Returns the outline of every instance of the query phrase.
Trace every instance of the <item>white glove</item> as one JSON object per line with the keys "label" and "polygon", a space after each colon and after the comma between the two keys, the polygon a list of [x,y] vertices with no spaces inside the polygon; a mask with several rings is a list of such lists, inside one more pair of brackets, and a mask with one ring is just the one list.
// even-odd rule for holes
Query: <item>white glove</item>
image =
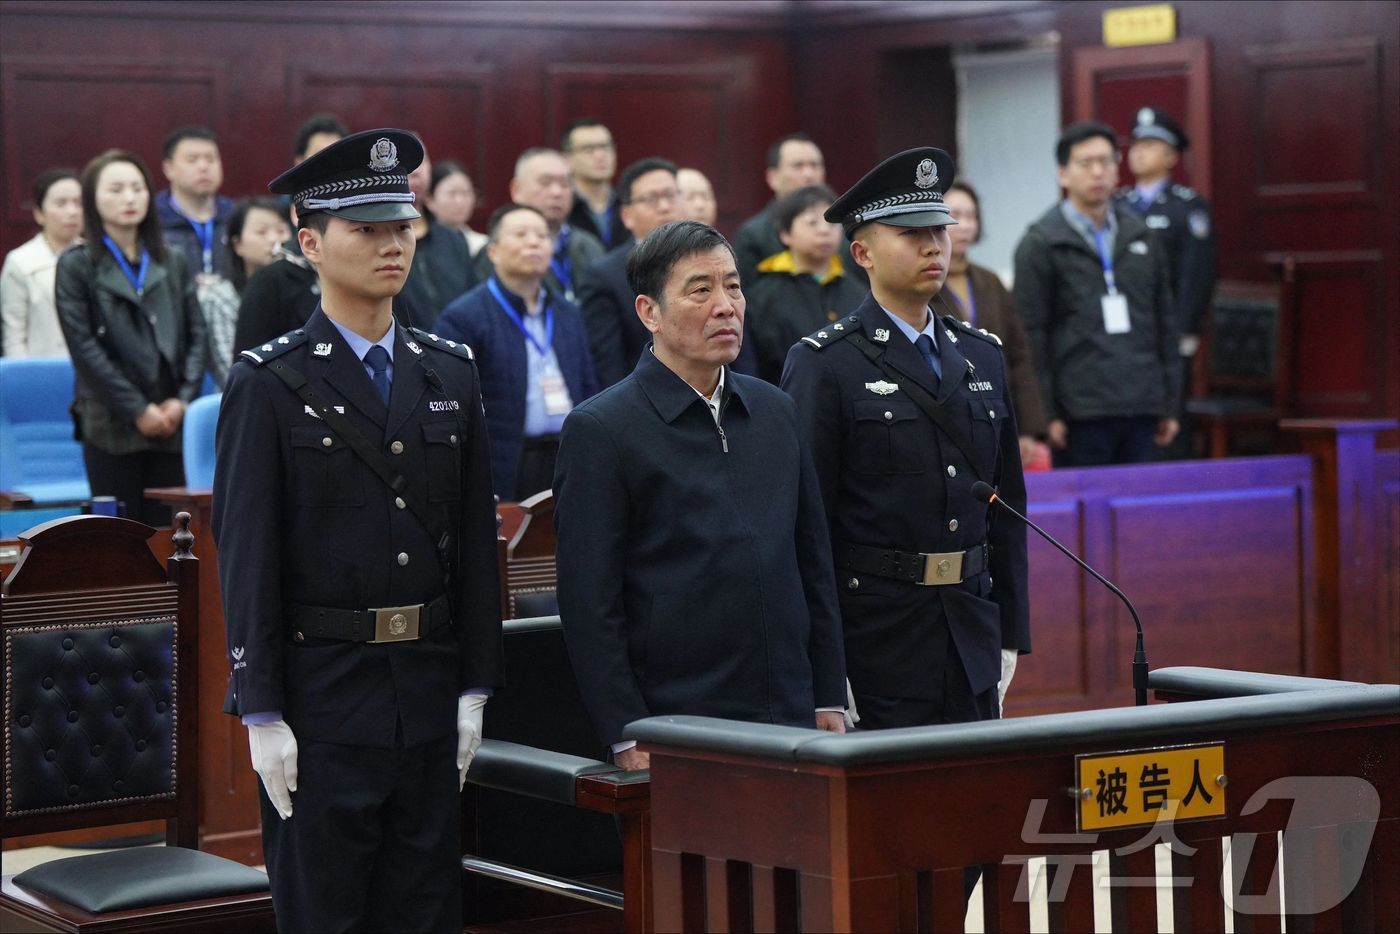
{"label": "white glove", "polygon": [[1001,651],[1001,676],[998,686],[999,714],[1004,704],[1004,700],[1015,672],[1018,659],[1018,651],[1014,649],[1003,649]]}
{"label": "white glove", "polygon": [[847,707],[843,714],[847,730],[853,730],[859,722],[860,718],[854,699],[849,679],[846,679]]}
{"label": "white glove", "polygon": [[253,768],[258,773],[268,796],[281,818],[285,820],[291,816],[293,810],[291,794],[297,790],[298,770],[298,747],[294,734],[283,719],[263,724],[248,725],[249,741]]}
{"label": "white glove", "polygon": [[458,743],[456,763],[459,774],[459,792],[464,785],[466,774],[481,742],[483,723],[483,711],[488,699],[485,695],[469,694],[459,697],[457,720]]}

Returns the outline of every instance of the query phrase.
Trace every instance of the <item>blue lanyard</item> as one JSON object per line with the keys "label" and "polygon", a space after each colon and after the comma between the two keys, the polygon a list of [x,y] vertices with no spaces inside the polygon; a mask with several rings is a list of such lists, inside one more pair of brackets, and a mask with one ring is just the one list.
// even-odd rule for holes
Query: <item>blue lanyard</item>
{"label": "blue lanyard", "polygon": [[569,237],[569,230],[566,226],[562,228],[554,249],[554,253],[550,263],[550,267],[562,286],[565,292],[572,296],[571,263],[567,256],[567,249]]}
{"label": "blue lanyard", "polygon": [[103,240],[106,246],[113,256],[127,279],[133,287],[138,298],[142,297],[145,283],[150,264],[150,254],[144,247],[141,251],[139,271],[134,271],[123,253],[110,236],[104,235]]}
{"label": "blue lanyard", "polygon": [[1105,283],[1109,294],[1117,294],[1113,268],[1113,261],[1112,254],[1107,245],[1105,230],[1094,229],[1093,234],[1100,257],[1104,272]]}
{"label": "blue lanyard", "polygon": [[488,288],[498,304],[538,353],[543,357],[548,355],[551,347],[554,330],[554,320],[553,311],[546,298],[544,310],[545,334],[543,342],[539,341],[530,330],[526,328],[523,320],[511,305],[502,291],[496,277],[492,276],[487,282]]}
{"label": "blue lanyard", "polygon": [[213,273],[213,247],[215,219],[199,222],[189,217],[180,210],[172,198],[170,203],[172,208],[191,225],[195,232],[201,247],[203,272],[208,273]]}

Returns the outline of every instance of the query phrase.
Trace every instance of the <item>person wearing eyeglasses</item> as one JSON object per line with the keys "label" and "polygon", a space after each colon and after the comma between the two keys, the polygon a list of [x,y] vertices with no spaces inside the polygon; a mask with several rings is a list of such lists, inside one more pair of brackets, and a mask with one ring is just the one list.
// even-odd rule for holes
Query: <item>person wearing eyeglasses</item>
{"label": "person wearing eyeglasses", "polygon": [[616,144],[608,128],[594,118],[584,117],[569,122],[563,134],[561,148],[568,160],[574,188],[573,204],[566,222],[573,228],[585,231],[599,239],[609,249],[620,247],[630,236],[621,219],[618,192],[611,186],[617,167]]}
{"label": "person wearing eyeglasses", "polygon": [[1029,227],[1016,249],[1014,295],[1030,340],[1047,420],[1047,436],[1057,468],[1142,462],[1158,459],[1158,449],[1170,445],[1180,429],[1176,416],[1181,388],[1178,342],[1179,330],[1165,254],[1156,235],[1133,209],[1113,201],[1121,151],[1113,128],[1098,122],[1080,122],[1065,128],[1056,145],[1058,180],[1066,196]]}
{"label": "person wearing eyeglasses", "polygon": [[588,332],[600,388],[607,388],[633,371],[642,350],[650,341],[650,335],[634,312],[636,294],[628,283],[625,265],[635,246],[653,230],[682,216],[681,196],[677,180],[677,165],[665,159],[650,156],[631,164],[623,172],[618,185],[619,217],[632,239],[613,249],[583,274],[578,286],[578,298]]}

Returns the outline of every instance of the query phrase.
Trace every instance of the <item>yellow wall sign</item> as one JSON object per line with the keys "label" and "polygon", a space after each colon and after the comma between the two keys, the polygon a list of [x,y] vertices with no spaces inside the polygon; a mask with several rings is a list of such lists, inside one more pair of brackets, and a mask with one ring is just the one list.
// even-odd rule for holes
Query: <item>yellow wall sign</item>
{"label": "yellow wall sign", "polygon": [[1152,825],[1161,821],[1181,821],[1225,816],[1225,794],[1224,743],[1076,756],[1076,771],[1078,795],[1077,828],[1083,832]]}
{"label": "yellow wall sign", "polygon": [[1156,4],[1152,5],[1106,10],[1103,14],[1103,38],[1105,46],[1112,47],[1165,43],[1176,40],[1176,10],[1169,4]]}

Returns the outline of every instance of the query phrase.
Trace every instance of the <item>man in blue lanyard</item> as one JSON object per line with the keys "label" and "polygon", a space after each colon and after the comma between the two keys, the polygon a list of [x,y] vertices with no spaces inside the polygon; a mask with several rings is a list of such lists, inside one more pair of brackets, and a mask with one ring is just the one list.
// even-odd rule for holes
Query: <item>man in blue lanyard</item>
{"label": "man in blue lanyard", "polygon": [[218,194],[223,178],[221,159],[216,137],[210,129],[198,126],[186,126],[173,131],[164,142],[162,169],[171,187],[157,194],[155,201],[163,237],[168,246],[181,252],[186,258],[187,268],[200,277],[230,278],[232,269],[227,233],[228,219],[235,207],[235,202]]}
{"label": "man in blue lanyard", "polygon": [[1067,196],[1029,227],[1016,251],[1014,292],[1035,360],[1048,424],[1046,433],[1058,467],[1155,461],[1177,435],[1181,377],[1178,346],[1179,328],[1165,254],[1158,239],[1133,209],[1112,200],[1120,159],[1114,130],[1101,123],[1084,122],[1066,128],[1057,144],[1058,179]]}
{"label": "man in blue lanyard", "polygon": [[489,241],[485,251],[495,271],[483,282],[448,305],[434,327],[439,336],[471,345],[478,361],[490,443],[493,490],[502,501],[518,501],[551,487],[560,433],[566,414],[599,389],[582,317],[576,306],[549,286],[553,238],[545,215],[534,207],[508,203],[493,214],[488,224]]}
{"label": "man in blue lanyard", "polygon": [[[561,296],[571,303],[577,304],[576,291],[581,275],[604,255],[606,249],[597,237],[566,222],[573,202],[569,163],[559,151],[541,147],[526,149],[518,158],[509,188],[512,203],[535,208],[547,221],[553,246],[553,254],[544,282],[550,293]],[[488,250],[481,250],[475,262],[478,279],[484,282],[492,273],[492,263]]]}

